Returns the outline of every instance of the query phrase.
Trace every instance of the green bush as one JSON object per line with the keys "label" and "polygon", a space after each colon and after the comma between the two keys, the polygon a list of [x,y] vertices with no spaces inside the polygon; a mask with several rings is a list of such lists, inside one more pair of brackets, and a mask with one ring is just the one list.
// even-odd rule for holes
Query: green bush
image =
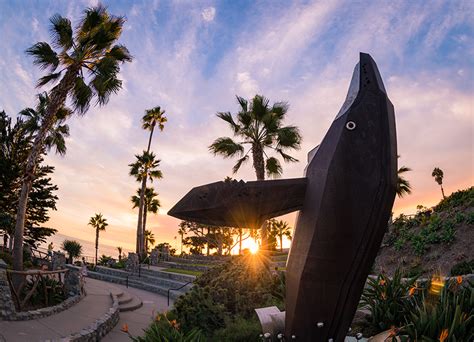
{"label": "green bush", "polygon": [[[53,306],[60,303],[66,299],[66,295],[63,290],[62,285],[57,280],[52,278],[44,277],[44,281],[39,281],[36,288],[33,292],[33,294],[30,298],[28,303],[34,308],[38,308],[48,306]],[[24,290],[24,294],[28,293],[33,289],[34,285],[34,281],[28,281],[26,285]]]}
{"label": "green bush", "polygon": [[456,276],[461,275],[470,274],[474,273],[474,258],[473,260],[467,261],[463,261],[456,264],[452,267],[450,272],[451,276]]}
{"label": "green bush", "polygon": [[446,211],[454,208],[463,207],[474,207],[474,187],[470,187],[469,189],[457,191],[444,199],[437,205],[434,207],[434,211],[438,212],[442,211]]}
{"label": "green bush", "polygon": [[472,282],[463,287],[454,278],[453,280],[445,282],[440,294],[433,290],[429,291],[420,298],[415,308],[407,317],[405,326],[400,330],[399,334],[402,341],[473,341],[474,337],[474,288]]}
{"label": "green bush", "polygon": [[175,319],[171,319],[168,314],[159,314],[154,321],[148,328],[144,330],[144,336],[140,336],[136,337],[130,336],[133,341],[138,342],[203,342],[207,341],[202,333],[197,329],[192,329],[188,332],[183,332]]}
{"label": "green bush", "polygon": [[369,278],[367,287],[365,288],[361,298],[360,307],[364,307],[368,309],[370,313],[369,323],[378,331],[383,331],[388,329],[392,326],[399,326],[405,321],[406,317],[412,310],[415,304],[415,298],[417,295],[415,288],[417,277],[410,278],[406,281],[402,281],[402,275],[401,270],[397,269],[392,279],[384,274],[380,274],[377,278]]}
{"label": "green bush", "polygon": [[11,254],[7,252],[0,251],[0,259],[2,259],[6,264],[11,266],[13,262],[13,259]]}
{"label": "green bush", "polygon": [[467,216],[466,222],[469,224],[474,224],[474,212],[470,212]]}
{"label": "green bush", "polygon": [[215,332],[213,336],[212,341],[239,342],[254,342],[261,341],[260,335],[262,331],[261,326],[257,318],[253,319],[244,319],[239,317],[234,320],[232,320],[226,324],[225,328],[220,329]]}
{"label": "green bush", "polygon": [[102,255],[98,261],[97,262],[98,265],[103,266],[107,266],[108,262],[113,259],[111,256]]}

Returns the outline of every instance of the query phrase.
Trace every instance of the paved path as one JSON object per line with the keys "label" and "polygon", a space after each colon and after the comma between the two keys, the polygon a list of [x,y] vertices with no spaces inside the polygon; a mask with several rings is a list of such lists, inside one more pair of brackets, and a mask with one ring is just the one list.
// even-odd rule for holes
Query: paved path
{"label": "paved path", "polygon": [[57,314],[44,318],[26,321],[0,321],[0,341],[4,340],[8,342],[37,341],[57,340],[77,332],[90,325],[108,311],[112,304],[112,300],[110,296],[110,291],[116,287],[108,283],[102,282],[92,279],[87,279],[86,284],[87,295],[81,301],[70,308]]}
{"label": "paved path", "polygon": [[[133,336],[143,335],[143,330],[148,327],[158,312],[168,311],[167,301],[167,297],[135,288],[114,284],[115,287],[125,292],[125,291],[142,299],[143,303],[142,307],[134,311],[120,312],[120,320],[116,327],[103,338],[102,341],[107,342],[120,342],[131,341],[127,334],[121,331],[123,324],[128,324],[129,333]],[[173,305],[173,301],[170,299],[170,305]]]}

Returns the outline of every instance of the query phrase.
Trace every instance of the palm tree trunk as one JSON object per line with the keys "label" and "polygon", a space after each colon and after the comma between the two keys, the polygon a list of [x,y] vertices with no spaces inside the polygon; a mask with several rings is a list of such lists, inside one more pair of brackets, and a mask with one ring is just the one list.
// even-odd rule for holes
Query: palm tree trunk
{"label": "palm tree trunk", "polygon": [[280,252],[282,252],[282,239],[283,235],[282,234],[278,237],[280,237]]}
{"label": "palm tree trunk", "polygon": [[242,228],[239,228],[239,255],[243,254],[242,253]]}
{"label": "palm tree trunk", "polygon": [[143,218],[144,202],[144,196],[146,185],[147,175],[147,171],[145,168],[145,174],[142,180],[142,185],[140,193],[139,208],[138,220],[137,227],[137,253],[139,256],[143,256],[144,242]]}
{"label": "palm tree trunk", "polygon": [[96,232],[95,249],[95,265],[97,265],[98,253],[98,246],[99,234],[99,230],[100,229],[96,228]]}
{"label": "palm tree trunk", "polygon": [[442,185],[440,184],[441,189],[443,198],[443,199],[447,198],[445,196],[444,190]]}
{"label": "palm tree trunk", "polygon": [[73,88],[75,78],[80,67],[70,67],[61,81],[51,92],[50,101],[46,111],[46,115],[43,120],[41,128],[35,138],[28,157],[19,200],[16,219],[14,244],[13,251],[13,269],[19,271],[23,270],[23,239],[28,197],[35,175],[38,158],[43,150],[43,146],[47,133],[55,122],[56,118],[56,114],[60,107],[64,105],[69,91]]}
{"label": "palm tree trunk", "polygon": [[[265,180],[265,168],[263,154],[263,149],[261,145],[257,144],[253,144],[252,147],[253,164],[256,174],[258,180]],[[264,222],[261,227],[261,243],[262,241],[261,247],[264,251],[267,247],[267,224],[268,223]]]}
{"label": "palm tree trunk", "polygon": [[206,255],[209,256],[210,254],[210,250],[209,246],[210,242],[209,240],[210,232],[210,227],[207,227],[207,250]]}

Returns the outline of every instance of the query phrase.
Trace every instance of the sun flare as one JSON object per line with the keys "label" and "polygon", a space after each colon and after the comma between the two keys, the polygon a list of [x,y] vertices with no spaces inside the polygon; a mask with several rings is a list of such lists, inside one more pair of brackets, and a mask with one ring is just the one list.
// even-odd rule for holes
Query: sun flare
{"label": "sun flare", "polygon": [[248,247],[251,254],[255,254],[258,253],[259,249],[259,245],[255,242],[253,243]]}

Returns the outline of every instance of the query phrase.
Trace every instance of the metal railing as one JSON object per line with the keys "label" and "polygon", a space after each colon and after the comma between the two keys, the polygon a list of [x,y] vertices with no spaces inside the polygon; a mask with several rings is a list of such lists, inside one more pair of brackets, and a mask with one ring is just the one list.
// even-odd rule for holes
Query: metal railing
{"label": "metal railing", "polygon": [[190,281],[177,288],[172,288],[174,289],[169,288],[167,291],[167,304],[169,308],[170,302],[170,291],[177,291],[192,283],[193,283],[194,280]]}

